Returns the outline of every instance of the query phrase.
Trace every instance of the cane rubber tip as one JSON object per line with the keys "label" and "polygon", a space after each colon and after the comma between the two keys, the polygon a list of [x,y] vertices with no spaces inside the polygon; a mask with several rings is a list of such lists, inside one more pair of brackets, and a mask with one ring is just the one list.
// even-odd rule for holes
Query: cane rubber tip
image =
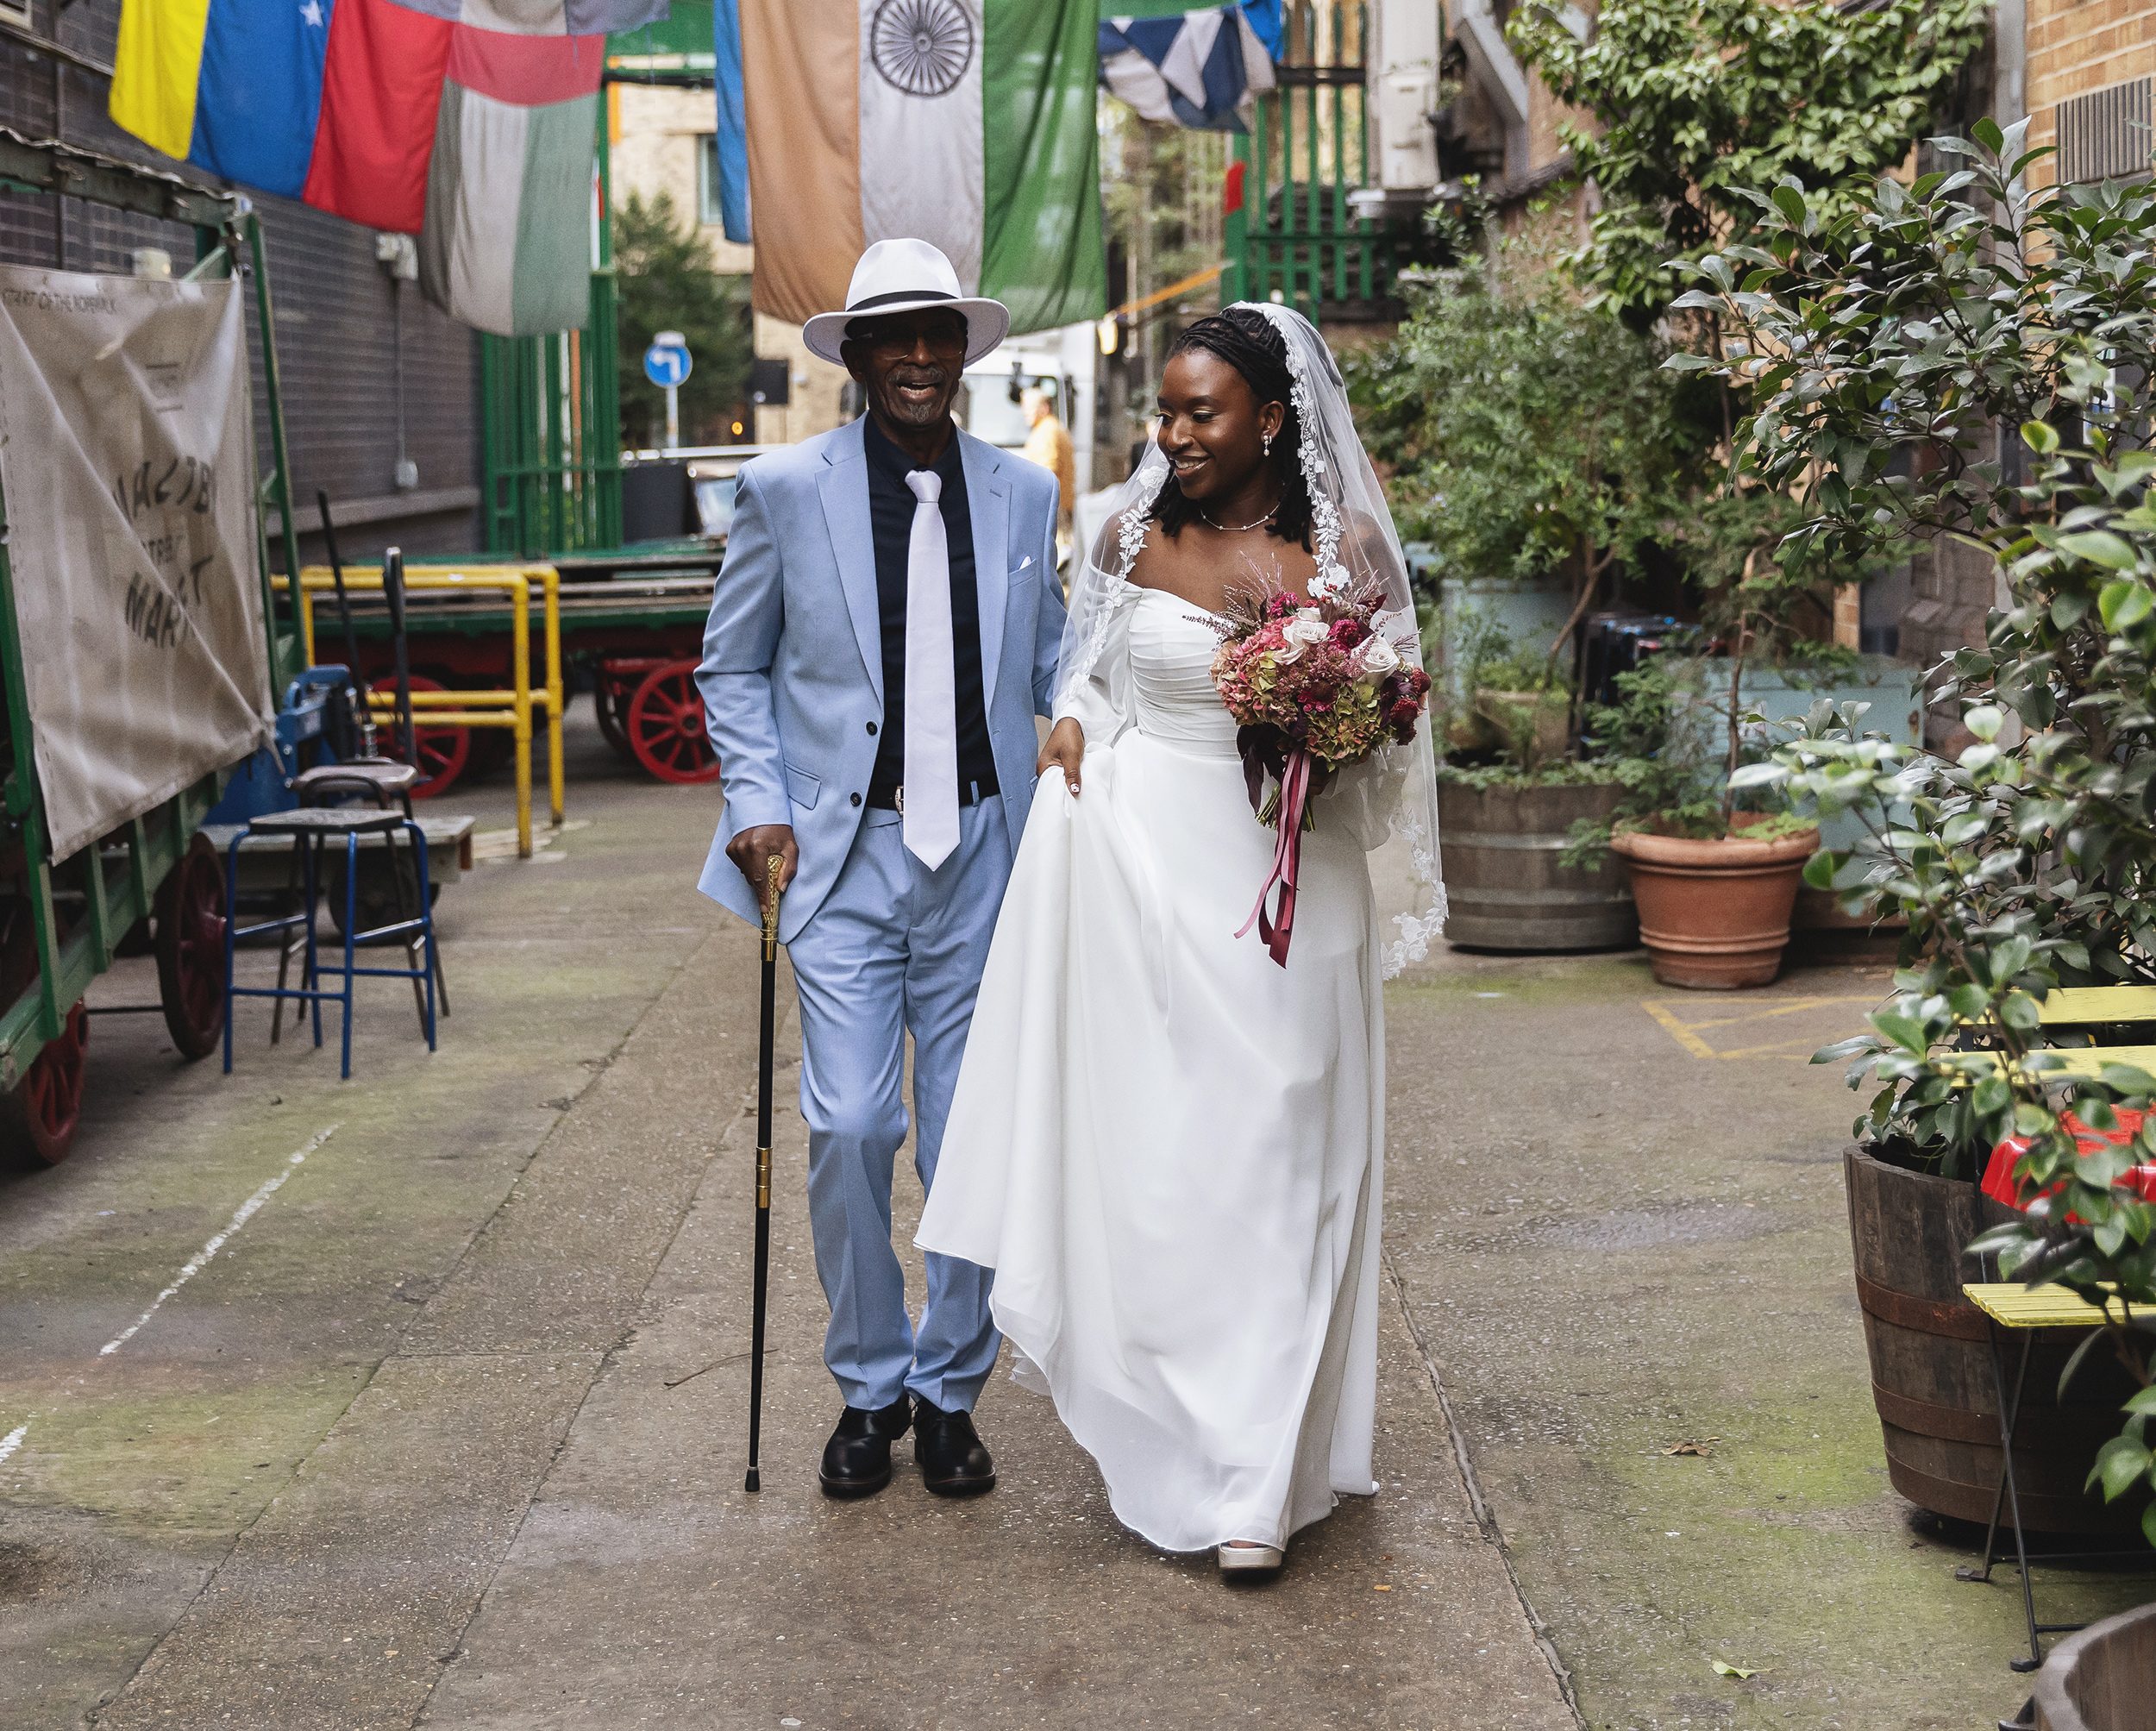
{"label": "cane rubber tip", "polygon": [[747,1471],[745,1481],[745,1490],[749,1493],[760,1493],[760,1477],[757,1469],[752,1467]]}

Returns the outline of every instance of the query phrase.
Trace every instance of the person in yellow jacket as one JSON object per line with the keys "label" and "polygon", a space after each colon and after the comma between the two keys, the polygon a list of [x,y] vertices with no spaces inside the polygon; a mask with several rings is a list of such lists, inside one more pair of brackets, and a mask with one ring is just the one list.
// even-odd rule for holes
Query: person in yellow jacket
{"label": "person in yellow jacket", "polygon": [[1038,387],[1027,387],[1021,398],[1031,429],[1021,454],[1026,459],[1049,469],[1056,476],[1059,489],[1056,535],[1059,565],[1069,555],[1076,484],[1074,443],[1069,432],[1056,417],[1050,393]]}

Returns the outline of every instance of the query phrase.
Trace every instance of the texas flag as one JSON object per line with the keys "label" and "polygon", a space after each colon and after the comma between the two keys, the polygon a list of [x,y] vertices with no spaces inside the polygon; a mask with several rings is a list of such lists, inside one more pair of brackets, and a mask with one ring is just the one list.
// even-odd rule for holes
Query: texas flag
{"label": "texas flag", "polygon": [[422,289],[454,317],[505,336],[581,327],[586,321],[594,132],[607,34],[664,18],[668,0],[123,0],[110,109],[116,123],[157,149],[225,179],[304,202],[370,228],[419,235]]}

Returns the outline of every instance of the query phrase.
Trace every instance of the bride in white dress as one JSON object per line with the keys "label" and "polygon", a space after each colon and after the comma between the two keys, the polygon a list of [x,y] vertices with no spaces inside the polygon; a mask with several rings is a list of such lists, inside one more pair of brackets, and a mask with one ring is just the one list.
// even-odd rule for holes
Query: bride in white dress
{"label": "bride in white dress", "polygon": [[1054,729],[986,969],[919,1244],[994,1269],[993,1314],[1018,1351],[1018,1380],[1051,1393],[1063,1422],[1099,1464],[1119,1519],[1163,1550],[1216,1552],[1224,1571],[1274,1572],[1291,1533],[1376,1487],[1371,1472],[1385,1090],[1382,978],[1421,956],[1443,921],[1428,731],[1346,774],[1314,800],[1315,830],[1304,837],[1292,945],[1284,968],[1244,927],[1273,863],[1275,834],[1253,814],[1232,720],[1212,682],[1216,615],[1233,591],[1373,580],[1413,620],[1401,556],[1328,350],[1306,320],[1283,308],[1241,304],[1184,333],[1163,373],[1158,432],[1073,593]]}

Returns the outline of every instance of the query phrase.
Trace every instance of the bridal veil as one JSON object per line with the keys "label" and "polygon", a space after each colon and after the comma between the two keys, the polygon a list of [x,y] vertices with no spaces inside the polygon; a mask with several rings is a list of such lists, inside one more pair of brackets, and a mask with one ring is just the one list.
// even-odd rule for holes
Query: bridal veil
{"label": "bridal veil", "polygon": [[[1284,340],[1299,436],[1298,458],[1312,505],[1312,547],[1319,574],[1336,582],[1382,586],[1401,654],[1422,661],[1415,605],[1401,548],[1379,484],[1357,432],[1344,386],[1331,352],[1309,320],[1292,310],[1267,303],[1238,303],[1266,317]],[[1409,743],[1382,746],[1370,782],[1395,791],[1387,820],[1369,853],[1383,975],[1388,979],[1424,956],[1445,921],[1445,900],[1438,859],[1434,750],[1426,712]],[[1060,714],[1094,674],[1144,534],[1147,510],[1170,478],[1169,466],[1156,443],[1149,442],[1138,470],[1112,497],[1106,524],[1074,580],[1062,643],[1056,707]],[[1106,699],[1119,707],[1129,703],[1128,693],[1108,693]]]}

